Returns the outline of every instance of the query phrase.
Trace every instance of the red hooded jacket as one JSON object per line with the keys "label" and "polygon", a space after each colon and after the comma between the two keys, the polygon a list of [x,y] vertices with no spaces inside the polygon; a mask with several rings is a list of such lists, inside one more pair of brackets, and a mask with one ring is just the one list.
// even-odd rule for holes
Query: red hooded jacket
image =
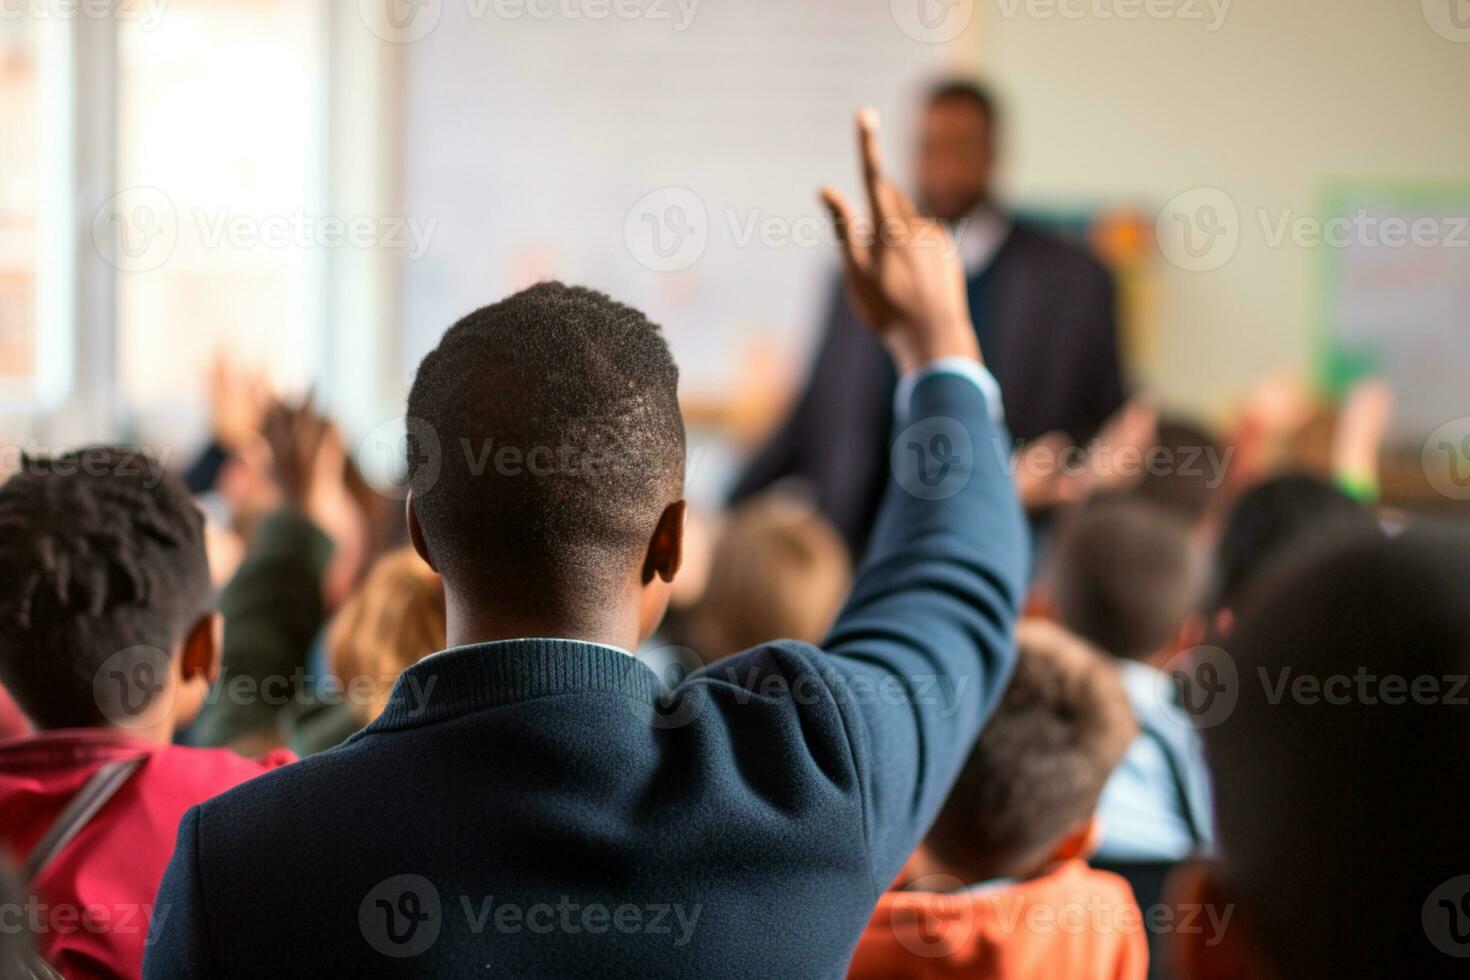
{"label": "red hooded jacket", "polygon": [[144,762],[75,837],[48,864],[30,889],[22,923],[0,922],[0,927],[26,926],[34,935],[39,955],[69,978],[139,977],[148,930],[155,916],[154,898],[174,846],[178,825],[186,809],[295,757],[287,752],[274,753],[259,763],[227,751],[154,744],[103,728],[49,731],[0,741],[0,846],[13,866],[20,866],[70,800],[105,762],[140,758]]}

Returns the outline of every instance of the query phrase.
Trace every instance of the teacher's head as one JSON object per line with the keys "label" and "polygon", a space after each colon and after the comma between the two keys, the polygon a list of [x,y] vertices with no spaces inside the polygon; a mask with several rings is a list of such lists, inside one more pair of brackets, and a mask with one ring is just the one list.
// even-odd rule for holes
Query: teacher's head
{"label": "teacher's head", "polygon": [[929,213],[942,220],[955,221],[989,198],[997,123],[997,112],[994,99],[988,91],[975,82],[963,80],[945,80],[929,90],[919,131],[915,170],[919,203]]}

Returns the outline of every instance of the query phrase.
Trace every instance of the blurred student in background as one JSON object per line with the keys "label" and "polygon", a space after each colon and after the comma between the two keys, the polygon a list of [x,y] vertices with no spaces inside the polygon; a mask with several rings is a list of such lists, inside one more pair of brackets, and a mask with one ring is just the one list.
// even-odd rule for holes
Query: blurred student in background
{"label": "blurred student in background", "polygon": [[1054,624],[1024,620],[1017,629],[1019,657],[1006,693],[978,739],[936,822],[904,872],[901,888],[882,895],[849,969],[850,978],[948,977],[972,980],[1046,980],[1088,977],[1097,980],[1141,980],[1147,972],[1148,956],[1141,914],[1126,880],[1087,866],[1097,835],[1096,807],[1104,785],[1137,731],[1124,690],[1104,657]]}
{"label": "blurred student in background", "polygon": [[826,636],[851,585],[851,568],[843,542],[829,522],[817,510],[789,498],[767,495],[743,502],[729,516],[715,544],[705,591],[683,620],[687,642],[705,665],[772,639],[782,638],[817,644]]}
{"label": "blurred student in background", "polygon": [[326,635],[327,657],[332,674],[331,697],[322,699],[320,708],[295,714],[288,729],[288,743],[297,754],[306,755],[335,746],[379,716],[387,705],[394,683],[405,668],[446,646],[445,594],[442,579],[410,548],[401,548],[379,558],[358,590],[333,617]]}
{"label": "blurred student in background", "polygon": [[1199,609],[1207,582],[1204,556],[1183,516],[1136,495],[1104,495],[1084,504],[1059,533],[1049,573],[1052,610],[1058,622],[1112,656],[1141,729],[1103,793],[1099,811],[1101,830],[1098,857],[1110,861],[1175,861],[1208,846],[1212,836],[1207,770],[1192,720],[1160,669],[1175,655],[1201,643],[1205,628]]}
{"label": "blurred student in background", "polygon": [[175,731],[197,715],[218,672],[220,620],[214,609],[201,514],[183,487],[154,461],[127,450],[95,448],[60,457],[28,460],[0,489],[0,677],[35,727],[36,733],[0,742],[0,843],[28,886],[49,908],[107,920],[98,928],[69,928],[51,919],[36,938],[40,954],[69,977],[137,977],[140,973],[147,930],[155,915],[154,896],[171,853],[180,820],[189,807],[286,761],[287,753],[254,763],[227,751],[173,746]]}
{"label": "blurred student in background", "polygon": [[1216,937],[1180,930],[1175,934],[1176,974],[1186,980],[1255,978],[1430,977],[1461,975],[1470,946],[1470,839],[1464,820],[1470,809],[1470,715],[1465,698],[1470,667],[1470,541],[1461,531],[1440,528],[1414,530],[1394,540],[1376,533],[1317,542],[1246,587],[1229,649],[1239,679],[1231,712],[1203,733],[1214,768],[1220,844],[1219,857],[1182,868],[1174,877],[1177,902],[1235,911],[1230,927]]}

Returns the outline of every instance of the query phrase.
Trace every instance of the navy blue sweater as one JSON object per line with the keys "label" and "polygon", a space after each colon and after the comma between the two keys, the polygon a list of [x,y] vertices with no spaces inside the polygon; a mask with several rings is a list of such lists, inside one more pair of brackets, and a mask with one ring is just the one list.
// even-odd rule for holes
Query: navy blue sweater
{"label": "navy blue sweater", "polygon": [[[521,640],[456,648],[432,656],[404,672],[382,717],[338,749],[272,772],[188,811],[160,893],[144,976],[658,976],[841,977],[873,906],[931,823],[1014,661],[1011,631],[1027,577],[1025,530],[1006,467],[1009,441],[972,381],[939,373],[920,382],[894,460],[912,493],[892,482],[849,601],[824,648],[774,641],[692,675],[664,700],[651,669],[617,649],[564,640]],[[920,460],[931,488],[904,468]]]}

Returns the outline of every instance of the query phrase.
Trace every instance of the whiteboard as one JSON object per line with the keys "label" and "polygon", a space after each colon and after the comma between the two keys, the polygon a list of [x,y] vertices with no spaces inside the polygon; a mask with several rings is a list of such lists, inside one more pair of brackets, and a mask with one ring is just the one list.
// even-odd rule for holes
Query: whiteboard
{"label": "whiteboard", "polygon": [[[405,265],[402,370],[406,379],[453,319],[538,279],[553,276],[599,288],[641,308],[666,329],[687,386],[714,392],[729,386],[744,343],[761,334],[796,356],[808,349],[837,263],[816,194],[823,182],[858,188],[851,118],[858,105],[873,104],[883,110],[889,162],[903,175],[914,101],[956,52],[905,33],[895,18],[896,0],[748,0],[700,3],[685,30],[674,21],[502,18],[475,15],[464,0],[446,0],[433,33],[405,47],[405,213],[438,221],[429,249]],[[686,202],[690,191],[704,208],[702,255],[686,268],[662,272],[630,248],[628,236],[645,227],[636,206],[651,194]]]}
{"label": "whiteboard", "polygon": [[1375,372],[1384,376],[1396,392],[1397,406],[1392,435],[1399,442],[1420,441],[1447,421],[1470,414],[1470,183],[1354,182],[1332,188],[1323,209],[1324,242],[1318,247],[1323,257],[1324,373],[1331,387],[1339,388],[1360,374]]}

